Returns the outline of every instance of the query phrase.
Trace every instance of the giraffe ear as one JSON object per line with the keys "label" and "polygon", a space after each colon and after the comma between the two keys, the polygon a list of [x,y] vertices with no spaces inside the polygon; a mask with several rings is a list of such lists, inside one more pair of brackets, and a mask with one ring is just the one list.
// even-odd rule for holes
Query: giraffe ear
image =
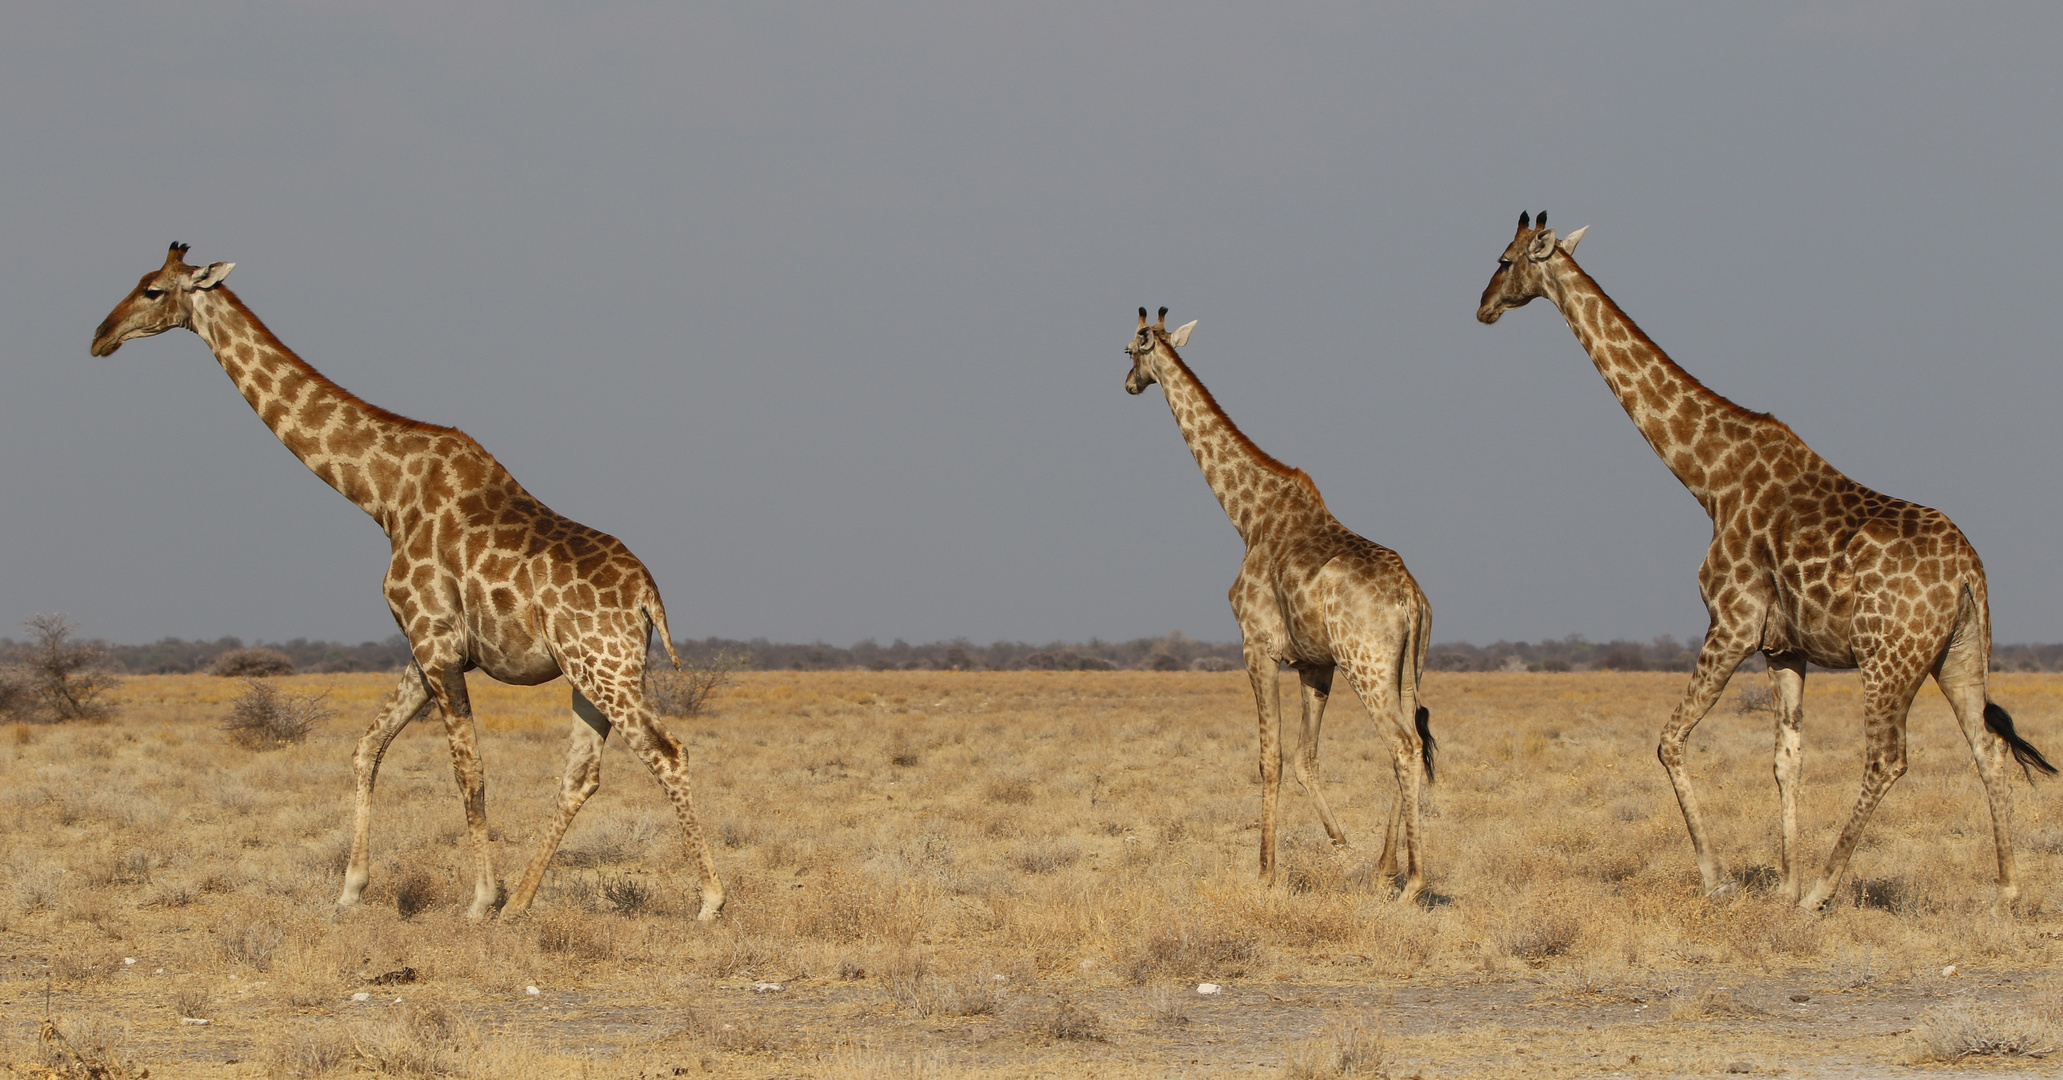
{"label": "giraffe ear", "polygon": [[1558,245],[1563,252],[1571,255],[1587,230],[1587,225],[1574,231],[1559,241]]}
{"label": "giraffe ear", "polygon": [[1535,233],[1527,248],[1527,257],[1533,261],[1543,261],[1552,255],[1557,242],[1557,236],[1553,230],[1543,228]]}
{"label": "giraffe ear", "polygon": [[1169,343],[1177,348],[1185,347],[1191,332],[1196,325],[1198,320],[1192,320],[1191,322],[1180,327],[1169,335]]}
{"label": "giraffe ear", "polygon": [[234,262],[216,262],[208,265],[195,274],[193,280],[193,287],[197,289],[211,289],[225,279],[235,266]]}

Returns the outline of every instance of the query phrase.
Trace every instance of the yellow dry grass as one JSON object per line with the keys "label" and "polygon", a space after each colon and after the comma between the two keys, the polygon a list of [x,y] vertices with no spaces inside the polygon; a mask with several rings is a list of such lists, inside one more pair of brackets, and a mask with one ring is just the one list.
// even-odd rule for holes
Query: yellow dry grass
{"label": "yellow dry grass", "polygon": [[[303,676],[280,681],[290,693],[325,693],[341,715],[302,745],[262,753],[235,748],[219,727],[242,682],[201,676],[136,677],[123,684],[119,719],[89,726],[15,726],[0,744],[0,1059],[62,1066],[36,1038],[46,1010],[70,1039],[164,1078],[189,1075],[784,1076],[1538,1075],[1702,1075],[1734,1069],[1851,1076],[1941,1056],[1928,1045],[2040,1047],[1995,1033],[2054,1030],[2060,1001],[2046,974],[2063,958],[2063,840],[2053,786],[2015,785],[2024,897],[2017,920],[1991,918],[1991,830],[1968,753],[1937,693],[1914,708],[1911,771],[1880,808],[1833,909],[1817,916],[1786,910],[1765,888],[1778,843],[1768,713],[1735,714],[1731,694],[1693,737],[1691,756],[1718,842],[1747,889],[1722,901],[1701,898],[1684,828],[1652,749],[1683,676],[1655,674],[1431,674],[1426,689],[1442,757],[1428,803],[1433,905],[1398,908],[1371,868],[1393,791],[1382,734],[1347,693],[1335,700],[1323,757],[1329,797],[1358,848],[1336,854],[1292,782],[1285,788],[1284,885],[1256,886],[1258,791],[1252,700],[1242,673],[848,673],[744,674],[709,715],[673,725],[692,746],[697,795],[731,898],[720,924],[694,924],[695,883],[664,798],[629,754],[609,752],[602,789],[577,821],[529,919],[464,921],[463,825],[438,724],[413,726],[389,753],[377,799],[373,882],[364,909],[332,918],[347,841],[351,747],[391,676]],[[500,872],[518,873],[554,796],[568,719],[564,685],[513,689],[474,677]],[[1822,858],[1855,794],[1861,757],[1856,679],[1818,674],[1808,681],[1803,833],[1810,859]],[[1993,693],[2052,756],[2063,750],[2063,676],[1997,675]],[[2052,1059],[1986,1057],[2005,1069]]]}

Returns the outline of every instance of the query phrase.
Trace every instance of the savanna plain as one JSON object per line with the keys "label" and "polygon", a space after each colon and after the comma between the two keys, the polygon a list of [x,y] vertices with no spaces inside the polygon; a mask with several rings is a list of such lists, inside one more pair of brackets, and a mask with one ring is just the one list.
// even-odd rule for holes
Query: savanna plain
{"label": "savanna plain", "polygon": [[[232,743],[222,726],[244,683],[205,675],[128,678],[113,720],[10,728],[0,751],[0,1056],[17,1075],[635,1077],[1593,1076],[2045,1074],[2063,1037],[2063,786],[2014,781],[2023,898],[2010,920],[1993,916],[1991,830],[1969,753],[1937,692],[1925,690],[1911,718],[1911,770],[1882,804],[1830,909],[1801,914],[1773,895],[1779,831],[1770,762],[1772,717],[1742,697],[1764,678],[1743,673],[1691,743],[1707,816],[1740,887],[1717,900],[1702,896],[1683,823],[1652,749],[1684,676],[1658,673],[1427,674],[1425,690],[1441,752],[1427,804],[1431,895],[1408,906],[1374,869],[1393,792],[1385,734],[1342,686],[1329,712],[1322,761],[1327,794],[1356,846],[1335,851],[1293,780],[1285,779],[1281,882],[1256,882],[1260,798],[1251,694],[1242,672],[742,673],[701,715],[669,722],[691,746],[697,800],[730,895],[719,922],[696,924],[695,878],[660,790],[629,753],[608,751],[602,790],[581,813],[526,918],[466,921],[465,827],[439,723],[415,723],[390,750],[375,801],[373,881],[363,908],[334,914],[348,842],[351,748],[393,675],[310,675],[275,680],[286,695],[319,695],[337,714],[302,743],[256,752]],[[510,689],[474,676],[498,874],[516,877],[552,807],[569,724],[565,685]],[[1802,839],[1815,869],[1856,796],[1861,760],[1859,684],[1851,674],[1808,678]],[[2037,745],[2063,758],[2063,675],[1996,674],[1992,690]]]}

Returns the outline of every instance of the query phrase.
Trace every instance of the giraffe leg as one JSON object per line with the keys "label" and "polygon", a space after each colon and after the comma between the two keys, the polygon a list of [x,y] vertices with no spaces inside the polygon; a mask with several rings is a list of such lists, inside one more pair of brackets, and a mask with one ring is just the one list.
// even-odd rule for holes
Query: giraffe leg
{"label": "giraffe leg", "polygon": [[1907,712],[1925,672],[1917,662],[1896,664],[1874,659],[1863,663],[1862,676],[1864,693],[1865,767],[1860,796],[1834,847],[1817,882],[1799,905],[1806,910],[1815,910],[1824,905],[1833,892],[1877,803],[1907,768],[1905,726]]}
{"label": "giraffe leg", "polygon": [[611,722],[575,689],[571,695],[571,708],[581,723],[574,725],[567,753],[558,806],[523,877],[510,897],[504,912],[504,918],[519,916],[527,911],[555,852],[576,814],[600,786],[602,750],[611,728]]}
{"label": "giraffe leg", "polygon": [[1769,676],[1776,709],[1774,763],[1773,768],[1781,802],[1782,846],[1780,857],[1781,885],[1780,895],[1785,902],[1796,903],[1800,894],[1797,816],[1796,806],[1802,762],[1802,691],[1806,662],[1802,655],[1788,654],[1769,657]]}
{"label": "giraffe leg", "polygon": [[2018,896],[2015,860],[2011,836],[2012,798],[2006,764],[2006,741],[1986,725],[1985,712],[1989,702],[1986,690],[1988,660],[1976,647],[1976,633],[1959,633],[1935,673],[1936,682],[1948,700],[1969,745],[1990,806],[1997,862],[1997,893],[1993,910],[1996,915],[2008,917]]}
{"label": "giraffe leg", "polygon": [[359,903],[369,878],[369,845],[372,799],[377,773],[386,749],[403,728],[424,711],[430,700],[429,692],[418,668],[412,663],[384,701],[376,718],[360,739],[353,757],[355,781],[355,799],[351,849],[342,892],[337,901],[337,908],[349,908]]}
{"label": "giraffe leg", "polygon": [[1294,775],[1306,796],[1313,800],[1327,833],[1334,845],[1343,848],[1351,846],[1324,797],[1319,782],[1318,751],[1324,711],[1328,702],[1335,669],[1328,667],[1299,670],[1302,693],[1302,721],[1298,747],[1292,758]]}
{"label": "giraffe leg", "polygon": [[626,745],[650,770],[672,803],[684,831],[687,850],[696,863],[700,879],[701,905],[697,918],[705,922],[715,920],[725,903],[725,895],[709,844],[693,807],[687,749],[661,725],[642,692],[642,655],[641,651],[636,660],[639,669],[626,675],[600,672],[577,665],[563,665],[569,681],[598,711],[621,727]]}
{"label": "giraffe leg", "polygon": [[486,785],[477,742],[477,731],[464,676],[464,662],[453,659],[442,666],[443,677],[429,679],[433,695],[438,699],[444,720],[454,774],[465,810],[474,867],[475,893],[467,918],[482,919],[493,911],[499,890],[493,874],[492,858],[486,812]]}
{"label": "giraffe leg", "polygon": [[1257,650],[1248,650],[1245,658],[1256,701],[1259,720],[1260,774],[1263,790],[1261,826],[1260,875],[1263,886],[1272,886],[1275,880],[1279,790],[1281,775],[1281,760],[1279,736],[1280,712],[1279,665],[1273,656],[1263,655]]}
{"label": "giraffe leg", "polygon": [[[1425,858],[1422,828],[1420,774],[1422,744],[1415,726],[1415,697],[1406,703],[1401,697],[1398,665],[1403,650],[1384,650],[1373,665],[1366,665],[1366,657],[1342,665],[1351,684],[1373,718],[1388,716],[1392,721],[1392,758],[1399,791],[1392,816],[1393,825],[1384,845],[1400,853],[1405,881],[1397,899],[1404,904],[1416,899],[1423,890],[1425,881]],[[1398,856],[1394,854],[1385,859],[1393,874]]]}
{"label": "giraffe leg", "polygon": [[1686,739],[1716,701],[1735,669],[1751,653],[1759,633],[1739,624],[1728,626],[1715,620],[1701,651],[1685,695],[1661,734],[1657,754],[1670,779],[1692,839],[1704,889],[1709,894],[1719,893],[1726,884],[1724,870],[1710,842],[1684,758]]}

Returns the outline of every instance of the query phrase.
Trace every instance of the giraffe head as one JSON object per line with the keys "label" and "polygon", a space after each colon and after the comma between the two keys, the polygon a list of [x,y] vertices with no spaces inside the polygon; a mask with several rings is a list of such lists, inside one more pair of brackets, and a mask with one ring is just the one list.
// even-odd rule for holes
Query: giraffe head
{"label": "giraffe head", "polygon": [[134,290],[115,307],[95,332],[91,350],[93,356],[109,356],[127,340],[159,334],[175,328],[191,326],[191,307],[194,294],[218,286],[236,264],[222,261],[202,267],[189,266],[183,261],[189,245],[173,242],[163,266],[144,275]]}
{"label": "giraffe head", "polygon": [[1546,211],[1541,211],[1535,224],[1524,212],[1520,217],[1515,237],[1499,257],[1499,266],[1483,293],[1477,316],[1485,324],[1495,323],[1506,310],[1522,306],[1547,292],[1548,264],[1558,254],[1570,257],[1588,226],[1559,239],[1546,225]]}
{"label": "giraffe head", "polygon": [[1160,354],[1163,349],[1172,357],[1174,348],[1184,347],[1197,321],[1195,319],[1170,333],[1165,326],[1166,307],[1160,308],[1158,321],[1150,325],[1147,321],[1147,309],[1142,307],[1138,309],[1139,323],[1136,333],[1124,350],[1134,363],[1126,378],[1125,386],[1128,393],[1137,395],[1156,382]]}

